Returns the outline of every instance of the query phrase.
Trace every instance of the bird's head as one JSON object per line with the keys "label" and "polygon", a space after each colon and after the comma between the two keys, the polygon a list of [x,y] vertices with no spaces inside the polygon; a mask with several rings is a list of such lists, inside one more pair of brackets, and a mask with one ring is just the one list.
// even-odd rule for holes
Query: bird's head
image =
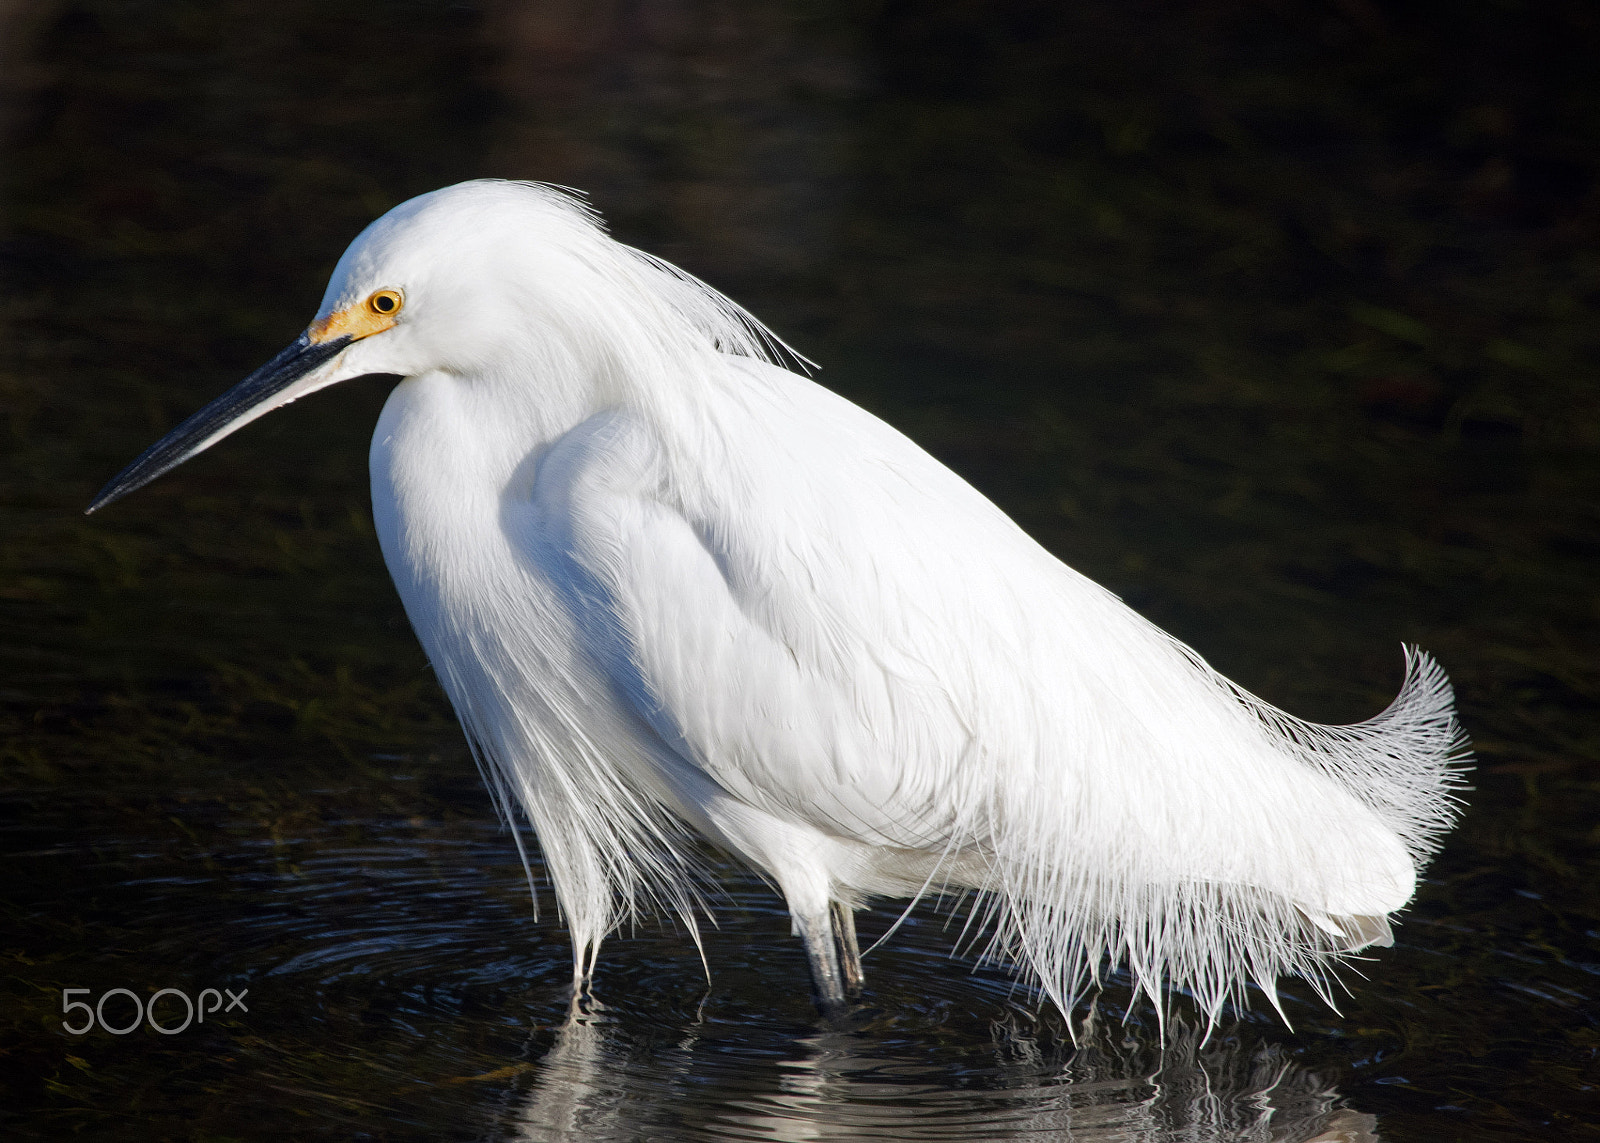
{"label": "bird's head", "polygon": [[564,302],[558,283],[572,275],[550,261],[570,258],[573,244],[609,242],[581,203],[548,187],[485,180],[447,188],[404,202],[368,226],[340,258],[314,320],[291,344],[233,388],[198,411],[141,454],[101,490],[87,510],[92,512],[148,483],[267,412],[340,381],[371,374],[410,376],[438,371],[469,375],[504,357],[508,341],[527,336],[529,312],[561,313]]}

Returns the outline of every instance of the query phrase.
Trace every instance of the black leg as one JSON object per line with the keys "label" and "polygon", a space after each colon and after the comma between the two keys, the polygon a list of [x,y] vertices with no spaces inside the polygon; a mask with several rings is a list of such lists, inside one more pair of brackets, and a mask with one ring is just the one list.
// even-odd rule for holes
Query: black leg
{"label": "black leg", "polygon": [[859,995],[864,981],[853,911],[850,907],[835,900],[830,906],[843,987],[846,995],[852,998]]}
{"label": "black leg", "polygon": [[818,1005],[824,1015],[831,1017],[841,1014],[846,1006],[845,984],[830,909],[814,915],[794,914],[796,928],[805,946]]}

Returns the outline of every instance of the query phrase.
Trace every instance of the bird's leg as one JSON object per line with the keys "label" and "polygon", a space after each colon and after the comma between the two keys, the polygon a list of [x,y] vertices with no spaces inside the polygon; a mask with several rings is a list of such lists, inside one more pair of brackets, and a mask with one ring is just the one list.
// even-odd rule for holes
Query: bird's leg
{"label": "bird's leg", "polygon": [[851,997],[859,996],[864,980],[854,918],[854,911],[850,906],[834,900],[831,904],[831,913],[843,986],[846,994]]}
{"label": "bird's leg", "polygon": [[846,1003],[844,976],[840,966],[839,948],[836,942],[830,909],[826,908],[814,914],[793,914],[795,928],[805,947],[818,1005],[825,1016],[832,1017],[842,1013]]}

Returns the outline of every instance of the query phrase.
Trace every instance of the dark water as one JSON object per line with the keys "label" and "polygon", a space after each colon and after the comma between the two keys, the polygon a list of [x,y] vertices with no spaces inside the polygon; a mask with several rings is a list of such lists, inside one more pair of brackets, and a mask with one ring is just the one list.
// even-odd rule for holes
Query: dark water
{"label": "dark water", "polygon": [[[1,1126],[10,1137],[628,1139],[1070,1138],[1084,1140],[1583,1140],[1600,1136],[1600,761],[1600,385],[1600,25],[1584,5],[906,3],[289,3],[0,2],[7,334],[0,383],[0,824]],[[497,822],[379,563],[366,505],[364,448],[386,386],[363,380],[280,412],[102,516],[79,515],[94,489],[142,447],[299,332],[339,251],[369,218],[410,194],[479,174],[536,177],[588,188],[622,237],[675,259],[747,303],[825,367],[822,380],[899,424],[984,488],[1045,542],[1274,702],[1324,721],[1370,716],[1398,683],[1400,641],[1421,642],[1452,672],[1479,758],[1468,810],[1388,949],[1357,966],[1337,1015],[1290,983],[1291,1030],[1259,1013],[1234,1014],[1207,1042],[1179,1023],[1162,1052],[1152,1015],[1115,984],[1069,1027],[996,969],[947,956],[957,926],[925,907],[869,958],[865,1008],[839,1027],[818,1023],[779,902],[750,875],[728,868],[703,971],[687,935],[648,925],[606,944],[589,1021],[565,1027],[570,956],[547,890],[536,918],[512,840]],[[63,1031],[63,989],[243,993],[243,1005],[172,1034]],[[113,1027],[133,1019],[134,1000],[116,994],[102,1010]],[[889,902],[862,918],[869,940],[897,919]],[[181,1024],[184,1003],[168,993],[158,1019]]]}

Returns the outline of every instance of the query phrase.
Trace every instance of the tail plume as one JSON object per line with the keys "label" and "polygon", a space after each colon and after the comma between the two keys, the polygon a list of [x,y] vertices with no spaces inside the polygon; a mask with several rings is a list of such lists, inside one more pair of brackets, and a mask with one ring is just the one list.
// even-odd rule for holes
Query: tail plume
{"label": "tail plume", "polygon": [[1253,981],[1282,1015],[1275,984],[1282,975],[1299,976],[1333,1007],[1331,969],[1365,946],[1391,944],[1387,914],[1407,903],[1417,870],[1434,852],[1459,811],[1468,742],[1454,715],[1452,690],[1440,666],[1423,651],[1407,646],[1405,683],[1389,707],[1369,721],[1345,726],[1316,725],[1290,716],[1221,677],[1188,648],[1172,641],[1192,671],[1242,718],[1219,740],[1246,754],[1252,735],[1263,737],[1277,769],[1260,771],[1279,787],[1253,802],[1254,786],[1248,778],[1224,801],[1184,817],[1183,795],[1171,795],[1159,834],[1190,832],[1167,853],[1153,856],[1137,842],[1093,832],[1094,809],[1080,816],[1092,823],[1061,840],[1061,813],[1038,798],[1008,808],[1008,820],[995,823],[991,882],[980,891],[972,930],[990,934],[982,957],[1016,964],[1066,1013],[1120,968],[1165,1018],[1169,993],[1186,993],[1213,1024],[1229,1001],[1241,1006]]}

